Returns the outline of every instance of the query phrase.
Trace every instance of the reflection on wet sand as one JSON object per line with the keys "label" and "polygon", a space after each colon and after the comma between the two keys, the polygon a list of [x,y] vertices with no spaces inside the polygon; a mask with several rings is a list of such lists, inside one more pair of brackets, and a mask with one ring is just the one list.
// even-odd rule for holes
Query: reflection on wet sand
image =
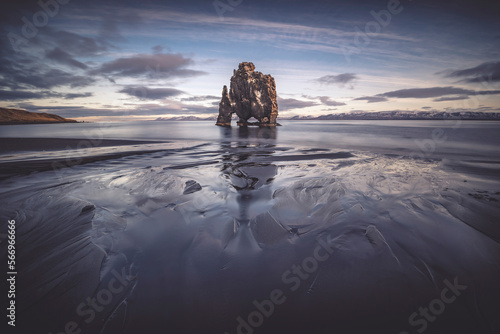
{"label": "reflection on wet sand", "polygon": [[[228,199],[228,207],[232,209],[234,217],[234,235],[232,239],[238,240],[244,238],[254,247],[258,247],[252,231],[251,221],[255,222],[255,217],[268,211],[273,206],[271,184],[276,176],[278,168],[274,163],[260,161],[265,157],[271,160],[274,153],[277,128],[257,128],[239,127],[236,132],[229,128],[221,128],[221,137],[222,165],[221,170],[222,174],[229,182],[231,187],[236,190],[236,194],[231,194]],[[256,139],[263,139],[267,140],[265,144],[255,143]]]}
{"label": "reflection on wet sand", "polygon": [[[409,316],[440,296],[445,281],[469,286],[436,322],[429,322],[426,333],[490,333],[489,329],[498,327],[495,313],[500,295],[498,286],[500,245],[494,240],[496,228],[494,218],[498,211],[497,190],[488,189],[490,180],[463,182],[462,174],[451,174],[437,163],[359,152],[339,151],[314,147],[282,147],[278,141],[280,128],[243,128],[220,128],[220,140],[123,159],[69,169],[63,184],[40,173],[23,180],[24,188],[13,182],[3,184],[15,190],[1,195],[1,200],[17,210],[19,229],[20,256],[30,260],[20,269],[30,280],[24,282],[19,304],[32,306],[22,312],[34,320],[27,331],[60,332],[69,320],[75,320],[82,332],[108,334],[165,333],[313,333],[386,333],[413,332],[420,328],[408,323]],[[75,309],[88,298],[96,299],[116,273],[123,273],[132,282],[87,324],[88,317],[75,316]],[[276,289],[281,290],[283,303],[275,304],[273,313],[248,330],[249,318]],[[104,261],[93,261],[80,253],[93,254]],[[75,294],[64,294],[71,287],[75,287]],[[80,252],[67,251],[79,246]],[[81,280],[83,271],[90,277]]]}

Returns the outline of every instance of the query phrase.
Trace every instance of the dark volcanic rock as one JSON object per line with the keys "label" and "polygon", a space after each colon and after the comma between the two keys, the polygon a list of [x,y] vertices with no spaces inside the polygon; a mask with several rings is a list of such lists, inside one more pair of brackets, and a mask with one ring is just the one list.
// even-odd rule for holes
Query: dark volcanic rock
{"label": "dark volcanic rock", "polygon": [[183,193],[184,195],[189,194],[202,190],[202,189],[201,185],[197,182],[193,180],[188,180],[190,181],[186,181],[185,185],[185,189]]}
{"label": "dark volcanic rock", "polygon": [[231,121],[232,113],[234,112],[231,103],[226,85],[224,85],[222,93],[222,99],[219,105],[219,114],[216,125],[227,126],[231,125]]}
{"label": "dark volcanic rock", "polygon": [[[232,114],[235,113],[239,117],[238,124],[244,126],[248,125],[271,126],[277,126],[276,119],[278,115],[278,107],[277,102],[276,87],[274,79],[271,75],[265,75],[260,72],[255,71],[254,63],[248,62],[239,63],[239,70],[235,70],[231,79],[230,89],[228,93],[227,86],[223,86],[222,99],[219,105],[219,114],[216,125],[230,126]],[[258,122],[249,124],[248,120],[253,116]]]}

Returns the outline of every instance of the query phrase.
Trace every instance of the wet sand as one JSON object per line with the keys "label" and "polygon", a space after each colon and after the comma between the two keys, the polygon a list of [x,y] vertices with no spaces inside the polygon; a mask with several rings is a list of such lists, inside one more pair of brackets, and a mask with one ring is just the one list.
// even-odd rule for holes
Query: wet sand
{"label": "wet sand", "polygon": [[[60,333],[70,321],[85,333],[368,333],[496,333],[500,328],[498,317],[500,294],[500,250],[499,237],[500,191],[499,165],[489,160],[412,159],[401,155],[374,154],[364,151],[282,146],[253,132],[242,137],[222,136],[218,143],[205,143],[124,156],[66,168],[62,175],[51,171],[6,179],[1,184],[2,222],[12,218],[18,223],[20,320],[19,325],[27,331]],[[421,307],[432,313],[422,316]]]}
{"label": "wet sand", "polygon": [[0,153],[27,151],[49,151],[82,149],[96,147],[103,147],[129,145],[134,145],[160,143],[166,141],[150,141],[128,140],[96,139],[52,138],[0,138]]}
{"label": "wet sand", "polygon": [[[166,141],[150,141],[101,139],[97,140],[82,139],[40,138],[2,138],[0,141],[0,180],[6,179],[13,176],[20,175],[26,175],[35,172],[41,172],[71,167],[100,161],[120,158],[133,155],[139,155],[145,152],[151,153],[156,151],[151,149],[144,149],[145,144],[169,143]],[[1,161],[1,155],[11,158],[13,153],[27,152],[70,151],[95,149],[98,148],[111,148],[105,152],[101,152],[90,155],[84,155],[74,154],[65,158],[58,157],[49,159],[37,156],[25,159],[21,163],[18,161]],[[139,145],[142,145],[140,150],[138,150]]]}

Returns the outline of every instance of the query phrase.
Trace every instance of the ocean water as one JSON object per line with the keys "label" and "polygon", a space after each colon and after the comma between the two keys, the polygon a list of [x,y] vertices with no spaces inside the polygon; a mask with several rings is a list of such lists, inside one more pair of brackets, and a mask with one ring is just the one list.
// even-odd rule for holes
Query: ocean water
{"label": "ocean water", "polygon": [[174,122],[162,121],[140,122],[104,123],[24,125],[12,126],[0,126],[0,137],[22,138],[72,138],[97,140],[101,138],[113,139],[195,141],[216,142],[226,137],[266,140],[270,139],[281,145],[297,145],[330,148],[364,149],[384,153],[389,151],[428,157],[433,156],[441,158],[443,154],[461,154],[467,155],[478,153],[498,159],[498,149],[500,142],[500,126],[499,122],[449,120],[433,121],[281,121],[282,127],[277,127],[275,131],[258,131],[254,128],[242,129],[235,126],[231,129],[213,127],[211,122],[200,121],[184,122]]}
{"label": "ocean water", "polygon": [[[0,126],[0,137],[73,138],[82,140],[81,148],[39,151],[0,151],[0,162],[19,166],[56,161],[71,167],[15,176],[0,181],[1,225],[5,229],[7,219],[15,219],[18,233],[19,278],[20,324],[28,330],[57,333],[68,324],[89,333],[424,333],[497,333],[500,292],[500,122],[456,121],[283,121],[280,128],[218,128],[210,122],[155,122],[12,126]],[[166,142],[115,147],[99,147],[101,139],[153,140]]]}

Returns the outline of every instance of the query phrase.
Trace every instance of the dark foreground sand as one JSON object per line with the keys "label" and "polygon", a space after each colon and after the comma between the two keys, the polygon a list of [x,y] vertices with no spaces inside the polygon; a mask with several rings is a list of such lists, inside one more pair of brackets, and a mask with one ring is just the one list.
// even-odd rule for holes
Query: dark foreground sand
{"label": "dark foreground sand", "polygon": [[103,147],[129,145],[135,145],[156,143],[165,142],[163,141],[149,141],[127,140],[97,139],[93,140],[89,139],[75,139],[69,138],[65,139],[59,138],[0,138],[0,153],[27,151],[47,151],[83,149],[97,147]]}
{"label": "dark foreground sand", "polygon": [[67,328],[84,333],[187,333],[269,333],[376,333],[499,333],[500,267],[500,181],[497,163],[449,159],[423,160],[364,152],[285,147],[233,137],[222,141],[153,151],[133,150],[120,157],[107,157],[64,169],[63,174],[51,171],[6,179],[0,183],[1,228],[8,219],[16,219],[18,256],[18,333],[60,333]]}
{"label": "dark foreground sand", "polygon": [[[153,141],[119,140],[101,139],[97,140],[81,139],[39,138],[2,138],[0,141],[0,154],[6,154],[13,158],[13,154],[22,152],[61,151],[89,150],[92,152],[85,154],[81,154],[75,153],[66,157],[60,155],[49,159],[37,156],[30,159],[23,160],[22,163],[15,161],[0,162],[0,180],[6,179],[13,176],[20,175],[25,175],[35,172],[40,172],[61,169],[105,160],[116,159],[132,155],[139,155],[146,152],[150,153],[156,151],[150,148],[145,150],[144,144],[149,144],[166,143],[166,141]],[[106,151],[94,152],[97,148],[112,148]],[[140,149],[138,145],[142,145]]]}

